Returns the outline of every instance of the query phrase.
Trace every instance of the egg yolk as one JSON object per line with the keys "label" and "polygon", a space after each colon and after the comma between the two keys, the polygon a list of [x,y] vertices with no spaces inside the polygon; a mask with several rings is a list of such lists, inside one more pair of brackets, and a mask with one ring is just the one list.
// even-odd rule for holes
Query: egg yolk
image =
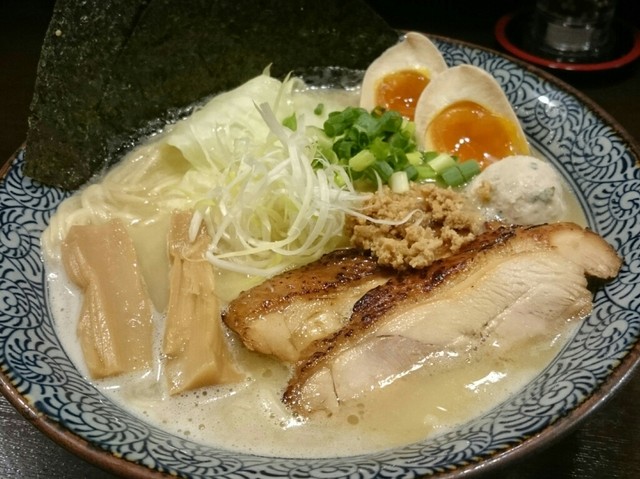
{"label": "egg yolk", "polygon": [[436,116],[430,125],[428,133],[436,150],[445,151],[457,156],[460,161],[474,159],[478,161],[483,168],[490,163],[508,156],[518,154],[528,154],[528,148],[525,141],[518,133],[515,125],[510,121],[493,113],[477,103],[470,101],[462,101],[448,107]]}
{"label": "egg yolk", "polygon": [[377,87],[376,92],[376,105],[389,110],[393,110],[397,111],[410,120],[414,120],[414,115],[416,104],[422,92],[429,81],[429,77],[424,71],[414,70],[403,70],[391,73],[382,78]]}

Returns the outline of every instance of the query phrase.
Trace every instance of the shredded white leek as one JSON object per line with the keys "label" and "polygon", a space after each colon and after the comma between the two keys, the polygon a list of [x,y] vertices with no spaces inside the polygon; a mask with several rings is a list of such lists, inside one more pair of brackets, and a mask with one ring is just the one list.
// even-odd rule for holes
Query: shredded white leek
{"label": "shredded white leek", "polygon": [[[208,205],[205,211],[198,211],[208,226],[213,239],[206,258],[217,267],[252,275],[271,276],[287,268],[313,260],[338,246],[342,239],[346,211],[356,209],[363,196],[352,189],[341,189],[333,179],[334,170],[329,176],[324,170],[313,170],[310,154],[313,150],[312,140],[304,134],[304,115],[298,116],[298,128],[295,132],[283,127],[268,103],[256,107],[275,141],[266,141],[267,147],[259,157],[251,154],[251,148],[221,172],[223,178],[218,187],[212,189],[208,196],[215,199],[215,205]],[[194,222],[201,222],[200,215],[194,217]],[[338,173],[349,178],[345,171]]]}
{"label": "shredded white leek", "polygon": [[389,184],[392,191],[396,193],[403,193],[409,191],[410,187],[408,176],[405,171],[395,171],[391,176],[389,180]]}

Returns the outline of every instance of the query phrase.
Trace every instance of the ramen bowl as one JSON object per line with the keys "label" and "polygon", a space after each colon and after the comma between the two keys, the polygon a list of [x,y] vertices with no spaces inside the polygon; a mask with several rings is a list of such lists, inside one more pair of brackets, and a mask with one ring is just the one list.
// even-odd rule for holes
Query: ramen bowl
{"label": "ramen bowl", "polygon": [[640,306],[640,187],[639,148],[609,116],[570,87],[536,69],[492,51],[441,37],[432,37],[449,65],[472,64],[489,71],[500,83],[516,112],[532,147],[554,165],[572,189],[584,211],[588,225],[614,247],[625,260],[618,278],[595,291],[593,310],[550,363],[534,379],[504,401],[465,423],[415,443],[375,453],[345,457],[311,458],[266,457],[210,447],[158,428],[114,403],[80,374],[57,336],[47,290],[47,280],[39,239],[54,211],[72,193],[40,185],[23,174],[25,149],[21,149],[5,168],[0,188],[0,388],[5,396],[45,434],[87,460],[126,477],[176,476],[188,478],[217,477],[237,478],[260,477],[384,478],[425,476],[444,477],[466,477],[531,452],[571,429],[616,390],[639,360]]}

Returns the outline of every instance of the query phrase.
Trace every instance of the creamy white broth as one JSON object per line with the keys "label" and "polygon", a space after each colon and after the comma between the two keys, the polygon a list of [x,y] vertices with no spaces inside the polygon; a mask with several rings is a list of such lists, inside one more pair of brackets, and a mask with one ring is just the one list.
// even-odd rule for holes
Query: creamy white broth
{"label": "creamy white broth", "polygon": [[[91,382],[106,396],[133,414],[167,431],[211,446],[248,453],[281,457],[333,457],[365,453],[408,444],[448,430],[477,416],[503,401],[533,379],[558,352],[577,324],[560,323],[557,328],[521,347],[507,350],[486,345],[472,355],[452,358],[442,364],[428,363],[418,370],[365,398],[345,404],[337,415],[327,418],[322,413],[304,421],[294,418],[280,399],[291,370],[278,361],[247,351],[233,335],[228,336],[236,358],[248,379],[239,385],[204,388],[175,397],[168,396],[162,377],[159,348],[162,320],[161,315],[156,315],[156,362],[153,370],[131,376]],[[65,349],[83,374],[90,382],[76,335],[75,325],[81,294],[68,280],[62,268],[49,266],[48,273],[52,312],[56,320],[57,332]]]}
{"label": "creamy white broth", "polygon": [[[478,415],[503,401],[537,375],[559,350],[573,331],[574,324],[559,323],[557,330],[548,331],[546,336],[537,338],[525,347],[506,351],[499,347],[484,346],[472,356],[452,358],[443,365],[428,364],[364,399],[343,406],[338,414],[328,418],[321,414],[304,421],[292,416],[280,399],[291,372],[290,368],[276,361],[246,350],[232,333],[227,333],[235,358],[247,377],[244,382],[231,386],[205,388],[175,397],[169,397],[163,380],[160,349],[163,315],[155,313],[156,349],[154,369],[138,375],[95,381],[89,378],[77,338],[76,327],[82,295],[69,281],[61,265],[54,240],[45,234],[44,240],[52,310],[60,340],[79,370],[109,398],[137,416],[170,432],[216,447],[263,455],[307,457],[336,456],[366,453],[418,441],[434,433],[445,431]],[[141,268],[155,304],[161,310],[166,301],[168,259],[164,240],[168,222],[168,210],[160,213],[150,202],[145,208],[154,214],[153,220],[134,216],[128,219],[129,229],[140,258]],[[217,270],[217,294],[224,303],[263,279]],[[117,174],[126,175],[148,157],[172,153],[158,147],[155,138],[150,144],[134,151],[115,168]],[[305,102],[311,106],[320,101],[346,105],[354,103],[353,93],[315,90]],[[568,210],[565,219],[584,225],[585,219],[577,201],[567,188]],[[77,198],[71,198],[61,209],[73,209],[79,207]]]}

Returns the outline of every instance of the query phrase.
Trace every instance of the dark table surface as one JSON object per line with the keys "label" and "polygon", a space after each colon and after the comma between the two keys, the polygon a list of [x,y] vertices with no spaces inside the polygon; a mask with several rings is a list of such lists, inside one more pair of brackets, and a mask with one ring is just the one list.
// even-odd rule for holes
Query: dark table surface
{"label": "dark table surface", "polygon": [[[561,479],[640,478],[640,372],[636,371],[612,398],[599,407],[574,429],[542,450],[533,452],[520,461],[491,472],[489,477],[512,478],[552,478]],[[53,0],[35,0],[25,1],[1,0],[0,5],[0,160],[8,159],[25,139],[29,106],[40,48],[53,5]],[[493,33],[495,22],[504,14],[521,8],[526,2],[499,0],[485,2],[465,0],[432,0],[393,2],[379,0],[371,2],[392,26],[443,35],[500,50]],[[114,476],[72,454],[46,437],[15,411],[8,401],[0,396],[0,478],[109,478]],[[613,71],[579,74],[555,71],[551,72],[581,91],[605,110],[636,139],[640,142],[640,65],[636,62],[630,66]],[[619,0],[618,16],[640,27],[640,3],[635,0]]]}

